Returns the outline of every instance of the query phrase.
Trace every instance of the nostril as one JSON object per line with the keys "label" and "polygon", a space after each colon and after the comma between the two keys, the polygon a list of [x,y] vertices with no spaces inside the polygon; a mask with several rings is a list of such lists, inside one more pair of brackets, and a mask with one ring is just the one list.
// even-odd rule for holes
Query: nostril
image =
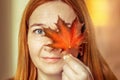
{"label": "nostril", "polygon": [[51,52],[53,48],[46,46],[44,48],[45,51]]}
{"label": "nostril", "polygon": [[51,50],[55,52],[59,50],[54,48]]}
{"label": "nostril", "polygon": [[53,48],[52,47],[51,52],[53,51],[54,52],[60,53],[64,50],[60,49],[57,49]]}
{"label": "nostril", "polygon": [[58,53],[56,54],[61,53],[62,53],[63,50],[62,49],[58,49],[50,47],[46,45],[46,47],[45,45],[43,49],[48,52],[51,53]]}
{"label": "nostril", "polygon": [[61,54],[63,50],[64,49],[58,49]]}

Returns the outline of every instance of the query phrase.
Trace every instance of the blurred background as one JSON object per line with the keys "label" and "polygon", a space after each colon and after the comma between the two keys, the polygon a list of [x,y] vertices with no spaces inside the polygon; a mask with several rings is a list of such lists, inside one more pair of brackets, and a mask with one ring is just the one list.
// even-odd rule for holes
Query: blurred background
{"label": "blurred background", "polygon": [[[96,40],[100,51],[114,73],[117,76],[118,80],[120,80],[120,0],[85,0],[90,14],[94,24],[95,28],[96,36]],[[12,77],[15,73],[17,63],[18,51],[18,44],[17,46],[18,40],[18,34],[21,17],[25,6],[27,4],[28,0],[1,0],[0,5],[0,80],[3,80],[7,78]]]}

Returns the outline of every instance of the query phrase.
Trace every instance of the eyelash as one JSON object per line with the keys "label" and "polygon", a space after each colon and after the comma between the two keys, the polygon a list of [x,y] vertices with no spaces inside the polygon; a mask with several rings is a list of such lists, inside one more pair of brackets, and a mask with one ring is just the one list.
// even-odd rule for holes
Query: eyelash
{"label": "eyelash", "polygon": [[40,35],[45,35],[44,31],[42,30],[44,29],[37,29],[33,30],[33,33]]}

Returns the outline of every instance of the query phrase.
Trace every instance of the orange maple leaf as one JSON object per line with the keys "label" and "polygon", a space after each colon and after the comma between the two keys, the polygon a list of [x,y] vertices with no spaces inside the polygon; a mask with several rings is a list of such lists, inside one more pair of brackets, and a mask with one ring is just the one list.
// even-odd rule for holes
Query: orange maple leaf
{"label": "orange maple leaf", "polygon": [[65,50],[74,55],[77,55],[73,53],[77,53],[75,51],[79,52],[78,51],[79,47],[83,40],[84,40],[84,36],[82,32],[81,34],[81,29],[83,25],[84,24],[81,24],[77,18],[73,21],[71,26],[69,28],[67,25],[59,16],[56,26],[58,27],[58,31],[50,29],[51,28],[44,28],[45,35],[53,40],[53,43],[52,44],[48,44],[48,46],[51,46],[49,47],[60,49]]}

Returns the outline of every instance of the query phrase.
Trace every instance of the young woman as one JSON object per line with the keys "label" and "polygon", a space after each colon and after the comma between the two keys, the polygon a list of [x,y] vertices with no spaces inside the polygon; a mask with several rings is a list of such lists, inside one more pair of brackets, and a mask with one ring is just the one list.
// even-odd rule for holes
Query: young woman
{"label": "young woman", "polygon": [[[94,33],[93,26],[86,7],[84,0],[30,0],[24,12],[21,23],[19,35],[19,54],[17,70],[15,75],[14,80],[117,80],[116,78],[102,57],[98,49],[97,48],[94,37]],[[58,25],[54,25],[58,22],[58,15],[66,24],[66,25],[70,27],[75,19],[76,18],[78,19],[80,23],[84,23],[84,26],[80,29],[82,30],[80,31],[85,33],[85,39],[80,46],[81,46],[81,48],[77,54],[76,52],[76,56],[71,55],[63,56],[60,54],[67,54],[69,53],[65,51],[61,51],[61,49],[51,49],[53,48],[45,45],[50,44],[52,43],[52,39],[46,36],[43,28],[48,28],[54,30],[58,29]]]}

